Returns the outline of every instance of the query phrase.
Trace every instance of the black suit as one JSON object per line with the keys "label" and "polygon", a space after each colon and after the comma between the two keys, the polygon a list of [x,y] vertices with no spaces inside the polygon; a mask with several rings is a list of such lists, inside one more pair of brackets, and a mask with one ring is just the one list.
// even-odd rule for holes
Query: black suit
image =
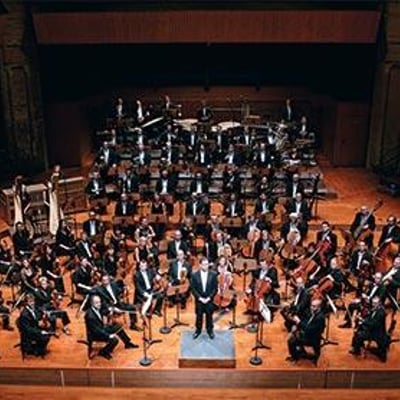
{"label": "black suit", "polygon": [[[330,246],[328,250],[325,255],[328,261],[333,257],[335,256],[337,249],[337,236],[334,232],[330,231],[329,232],[324,239],[329,242]],[[316,239],[318,244],[326,234],[322,231],[318,231],[317,234]]]}
{"label": "black suit", "polygon": [[[201,332],[203,323],[203,314],[207,315],[206,316],[206,330],[210,335],[213,331],[213,322],[212,315],[215,308],[213,303],[213,299],[217,293],[218,289],[218,285],[217,276],[216,272],[212,271],[208,271],[207,276],[207,280],[204,291],[201,278],[201,271],[199,270],[192,275],[191,286],[191,290],[195,300],[196,324],[196,332]],[[200,297],[205,298],[210,298],[210,301],[205,304],[199,301]]]}
{"label": "black suit", "polygon": [[195,157],[195,163],[200,166],[206,167],[212,164],[212,158],[209,151],[205,150],[204,153],[204,158],[201,157],[201,153],[199,149]]}
{"label": "black suit", "polygon": [[[169,260],[177,258],[177,249],[176,242],[177,241],[173,240],[169,242],[167,248],[167,259],[169,259]],[[188,247],[187,243],[182,240],[181,239],[179,246],[178,245],[178,250],[182,250],[185,254],[189,251],[189,247]]]}
{"label": "black suit", "polygon": [[200,193],[208,193],[209,187],[208,183],[203,179],[197,180],[199,179],[195,179],[191,182],[190,187],[190,193],[197,193],[197,185],[199,184],[201,185],[201,189]]}
{"label": "black suit", "polygon": [[[103,225],[101,221],[95,220],[86,220],[83,224],[83,231],[90,237],[92,237],[103,233]],[[92,236],[91,227],[92,226],[94,227],[93,232],[94,234]]]}
{"label": "black suit", "polygon": [[[131,216],[136,213],[136,207],[134,202],[128,201],[123,202],[119,200],[116,204],[115,209],[115,216]],[[125,204],[125,208],[124,210],[124,206]]]}
{"label": "black suit", "polygon": [[205,106],[206,107],[201,107],[197,112],[197,119],[201,122],[209,122],[212,118],[212,112],[210,108]]}
{"label": "black suit", "polygon": [[288,341],[288,347],[290,355],[296,360],[300,358],[304,353],[304,346],[311,346],[314,351],[314,360],[317,361],[320,355],[321,339],[325,326],[325,315],[321,310],[313,315],[308,311],[301,320],[298,326],[298,330],[295,334],[291,334]]}
{"label": "black suit", "polygon": [[164,185],[166,185],[168,195],[169,194],[173,194],[175,191],[175,180],[170,177],[169,177],[166,179],[165,179],[161,177],[157,180],[156,187],[156,192],[158,193],[162,193],[163,187],[163,181],[164,183],[165,181]]}
{"label": "black suit", "polygon": [[162,302],[163,298],[161,297],[161,293],[154,293],[153,289],[154,285],[155,273],[151,270],[147,270],[144,272],[147,276],[150,284],[150,288],[146,288],[146,283],[142,273],[139,269],[134,276],[135,292],[134,304],[141,304],[147,300],[146,294],[153,294],[156,301],[156,304],[154,310],[156,312],[160,312],[162,306]]}
{"label": "black suit", "polygon": [[395,243],[400,243],[400,227],[397,225],[392,226],[388,225],[385,225],[382,229],[381,235],[379,241],[379,245],[382,245],[386,240],[391,239]]}
{"label": "black suit", "polygon": [[89,182],[86,187],[86,192],[90,197],[91,198],[95,198],[93,199],[104,197],[106,194],[105,190],[105,186],[103,182],[100,178],[98,179],[94,179],[94,178],[89,181]]}
{"label": "black suit", "polygon": [[[359,226],[360,226],[363,219],[363,214],[359,211],[355,216],[350,228],[350,231],[355,239],[357,240],[360,235],[364,232],[364,228],[362,228],[358,236],[354,237],[357,232]],[[374,215],[371,214],[366,221],[364,225],[368,225],[368,229],[370,229],[372,233],[374,231],[376,226],[375,219]],[[367,246],[371,248],[373,244],[373,234],[371,233],[364,238],[364,240],[367,245]]]}
{"label": "black suit", "polygon": [[200,215],[205,215],[206,213],[205,206],[204,202],[200,200],[196,201],[196,211],[196,215],[194,215],[194,204],[195,202],[193,200],[189,200],[186,204],[185,211],[185,215],[188,216],[192,216],[192,217]]}
{"label": "black suit", "polygon": [[295,194],[299,192],[303,194],[304,194],[304,187],[303,183],[299,182],[296,183],[296,184],[291,181],[286,184],[286,196],[289,197],[295,197]]}
{"label": "black suit", "polygon": [[91,281],[91,275],[90,271],[82,266],[80,266],[75,270],[72,275],[72,281],[76,288],[76,291],[78,294],[85,295],[88,293],[87,289],[83,288],[78,285],[79,284],[90,287]]}
{"label": "black suit", "polygon": [[[178,261],[174,261],[170,266],[168,271],[168,275],[169,281],[174,286],[182,284],[181,277],[179,271]],[[187,299],[190,293],[190,287],[188,286],[187,292],[176,295],[174,295],[169,298],[172,303],[181,303],[184,308],[186,305]],[[192,274],[192,266],[186,261],[184,261],[181,267],[186,269],[185,276],[185,282],[190,282]]]}
{"label": "black suit", "polygon": [[15,253],[19,255],[20,251],[21,252],[29,251],[31,249],[31,245],[29,237],[29,232],[25,229],[21,230],[23,231],[16,231],[13,235],[12,239],[15,251]]}
{"label": "black suit", "polygon": [[302,200],[299,204],[296,200],[292,198],[290,199],[289,199],[286,205],[286,210],[288,214],[293,213],[297,213],[297,209],[301,215],[303,220],[309,220],[311,216],[310,209],[306,200]]}
{"label": "black suit", "polygon": [[234,206],[234,216],[233,213],[233,203],[234,202],[230,201],[225,205],[224,214],[225,216],[230,218],[235,217],[242,217],[244,214],[244,210],[243,203],[240,201],[236,200]]}

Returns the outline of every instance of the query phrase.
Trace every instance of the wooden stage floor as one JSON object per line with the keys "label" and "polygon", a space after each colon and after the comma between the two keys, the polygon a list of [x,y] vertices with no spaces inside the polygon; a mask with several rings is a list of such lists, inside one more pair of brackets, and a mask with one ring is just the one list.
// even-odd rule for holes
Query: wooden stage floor
{"label": "wooden stage floor", "polygon": [[[337,346],[331,345],[324,347],[317,367],[306,360],[294,364],[284,361],[288,354],[286,345],[287,335],[281,317],[278,312],[273,323],[265,327],[263,340],[272,349],[259,351],[264,363],[256,367],[249,364],[256,335],[241,329],[235,330],[236,369],[194,370],[178,368],[180,332],[185,329],[193,330],[194,322],[193,300],[189,300],[187,309],[181,312],[181,320],[190,326],[176,328],[168,335],[159,334],[159,329],[162,325],[162,318],[153,317],[153,338],[162,339],[162,343],[152,345],[148,352],[154,363],[146,369],[138,364],[142,356],[141,349],[125,350],[120,343],[114,352],[112,360],[108,361],[100,357],[88,360],[86,347],[76,341],[85,338],[83,317],[76,319],[76,306],[68,309],[72,321],[71,326],[72,336],[61,335],[59,339],[52,338],[49,345],[50,353],[43,359],[33,358],[21,359],[19,348],[14,346],[19,342],[18,333],[0,330],[0,383],[66,385],[131,386],[145,387],[150,386],[180,387],[197,386],[212,387],[351,387],[400,387],[400,342],[391,344],[387,362],[383,363],[370,353],[362,357],[355,357],[348,353],[353,333],[353,329],[341,329],[337,326],[343,322],[343,310],[331,317],[329,339],[339,342]],[[320,202],[318,209],[319,221],[326,218],[335,225],[349,224],[356,210],[363,204],[371,206],[381,197],[385,204],[376,214],[378,225],[384,224],[389,212],[400,216],[400,201],[377,191],[377,178],[362,169],[343,169],[325,168],[324,174],[327,185],[333,185],[338,194],[337,199]],[[245,323],[249,318],[243,314],[244,304],[240,300],[237,310],[237,323]],[[216,324],[216,329],[228,329],[231,313],[223,316]],[[135,343],[141,344],[141,332],[127,331]],[[168,325],[173,323],[175,308],[168,308]],[[235,276],[237,289],[241,289],[243,285],[241,277]],[[400,338],[400,322],[394,331],[393,338]],[[285,285],[282,279],[280,291],[284,292]],[[310,240],[314,240],[314,232],[310,231]],[[133,286],[131,279],[129,283],[132,295]],[[193,376],[200,377],[201,382],[196,381]],[[70,280],[66,274],[65,278],[66,284]],[[85,215],[79,215],[78,219],[83,219]],[[13,324],[16,315],[12,319]]]}

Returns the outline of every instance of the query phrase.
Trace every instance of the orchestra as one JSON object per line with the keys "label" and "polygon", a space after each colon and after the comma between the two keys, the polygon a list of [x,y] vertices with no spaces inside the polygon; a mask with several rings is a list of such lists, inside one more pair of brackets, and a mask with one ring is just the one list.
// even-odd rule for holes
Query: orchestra
{"label": "orchestra", "polygon": [[[61,335],[71,335],[71,313],[65,308],[67,295],[79,297],[79,313],[83,311],[88,342],[99,341],[105,343],[99,354],[109,360],[120,338],[127,349],[137,347],[125,332],[124,323],[132,330],[141,331],[140,318],[162,317],[170,306],[187,311],[193,302],[195,315],[193,339],[200,337],[204,321],[209,340],[215,339],[213,315],[216,310],[221,314],[233,312],[240,305],[250,317],[247,326],[263,318],[261,310],[266,306],[271,316],[268,323],[281,324],[289,333],[287,344],[290,362],[306,358],[317,364],[320,357],[322,339],[330,309],[336,311],[336,302],[343,302],[343,321],[339,328],[354,329],[351,354],[360,355],[367,341],[376,341],[378,359],[386,361],[389,340],[385,322],[388,307],[394,316],[399,309],[398,294],[400,283],[400,228],[396,215],[389,215],[378,238],[375,213],[380,205],[370,208],[363,205],[351,221],[342,247],[331,221],[322,220],[314,231],[310,229],[313,217],[312,206],[319,177],[304,178],[300,168],[308,159],[296,141],[309,139],[309,124],[305,115],[298,122],[292,102],[288,99],[283,108],[280,122],[269,121],[260,126],[216,123],[217,117],[211,105],[202,102],[194,122],[175,119],[175,106],[166,94],[161,105],[161,125],[152,129],[151,114],[137,98],[131,130],[135,133],[135,140],[103,141],[96,154],[85,189],[89,215],[78,227],[71,228],[70,219],[64,217],[59,205],[59,165],[54,170],[49,182],[57,213],[51,212],[53,237],[43,237],[38,245],[25,222],[27,195],[21,176],[15,179],[14,202],[19,206],[9,247],[2,242],[0,248],[0,265],[1,285],[6,284],[17,291],[12,303],[7,303],[0,286],[0,312],[5,330],[12,330],[13,312],[19,308],[20,314],[16,322],[27,353],[40,356],[47,355],[51,335],[58,335],[57,322],[62,325]],[[119,124],[129,116],[128,103],[119,97],[113,111],[117,139],[123,130]],[[237,264],[254,262],[254,268],[237,269]],[[255,180],[250,196],[248,178]],[[243,282],[243,297],[236,289]],[[312,347],[312,354],[307,354],[306,347]]]}

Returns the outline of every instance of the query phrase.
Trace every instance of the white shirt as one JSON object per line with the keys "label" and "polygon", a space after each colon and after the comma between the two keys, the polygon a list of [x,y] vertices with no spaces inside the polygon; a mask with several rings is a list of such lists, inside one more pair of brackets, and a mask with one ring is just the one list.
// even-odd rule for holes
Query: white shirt
{"label": "white shirt", "polygon": [[137,116],[138,120],[142,120],[143,118],[143,111],[142,106],[138,106],[137,112]]}
{"label": "white shirt", "polygon": [[144,158],[145,154],[143,151],[139,153],[139,160],[140,164],[144,164]]}
{"label": "white shirt", "polygon": [[235,205],[236,207],[236,205],[235,202],[231,203],[231,215],[233,218],[236,214]]}
{"label": "white shirt", "polygon": [[177,254],[180,249],[181,243],[181,242],[182,241],[175,241],[175,249]]}
{"label": "white shirt", "polygon": [[202,151],[200,153],[200,162],[203,163],[205,162],[205,153],[206,152]]}
{"label": "white shirt", "polygon": [[260,158],[261,162],[262,162],[264,163],[266,158],[265,151],[261,151],[260,154]]}
{"label": "white shirt", "polygon": [[163,179],[161,182],[162,184],[162,188],[161,192],[162,194],[166,194],[168,191],[168,181],[167,179]]}
{"label": "white shirt", "polygon": [[228,162],[229,164],[233,164],[234,154],[235,153],[231,153],[229,154],[228,155]]}
{"label": "white shirt", "polygon": [[194,202],[193,205],[193,216],[196,216],[197,210],[197,202]]}
{"label": "white shirt", "polygon": [[294,211],[298,214],[300,213],[301,203],[302,202],[297,202],[296,200],[295,205],[296,211]]}
{"label": "white shirt", "polygon": [[96,222],[92,220],[89,221],[90,229],[90,236],[95,236],[96,234]]}
{"label": "white shirt", "polygon": [[150,290],[151,288],[151,287],[148,276],[146,272],[147,271],[141,271],[141,273],[145,283],[146,290]]}
{"label": "white shirt", "polygon": [[200,274],[201,280],[203,292],[207,291],[206,290],[208,275],[208,271],[202,271],[201,269]]}
{"label": "white shirt", "polygon": [[201,181],[197,181],[196,184],[196,192],[198,193],[202,193],[202,183]]}
{"label": "white shirt", "polygon": [[97,308],[92,307],[92,309],[97,317],[103,322],[102,316],[101,315],[99,311],[100,310],[95,309]]}
{"label": "white shirt", "polygon": [[113,304],[116,304],[117,302],[117,300],[114,294],[112,289],[111,284],[110,284],[105,287],[108,292],[110,295],[113,301]]}
{"label": "white shirt", "polygon": [[122,114],[123,106],[119,104],[116,106],[117,112],[117,116],[122,116]]}
{"label": "white shirt", "polygon": [[109,162],[109,155],[110,151],[107,147],[105,150],[104,148],[104,160],[107,165]]}
{"label": "white shirt", "polygon": [[293,183],[293,189],[292,196],[294,199],[297,192],[297,189],[298,183],[296,182]]}
{"label": "white shirt", "polygon": [[363,252],[359,252],[358,255],[357,265],[357,269],[359,269],[361,265],[362,259],[365,253]]}
{"label": "white shirt", "polygon": [[125,215],[126,215],[127,211],[127,204],[126,202],[122,202],[121,204],[122,208],[122,214]]}

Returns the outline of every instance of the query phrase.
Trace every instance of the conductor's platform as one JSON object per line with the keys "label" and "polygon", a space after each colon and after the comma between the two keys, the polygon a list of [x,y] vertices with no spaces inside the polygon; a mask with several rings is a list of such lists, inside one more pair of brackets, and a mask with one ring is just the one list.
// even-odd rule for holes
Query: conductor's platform
{"label": "conductor's platform", "polygon": [[184,368],[235,368],[236,364],[233,332],[229,330],[215,330],[215,339],[210,339],[208,335],[203,332],[197,339],[192,339],[193,331],[187,330],[182,332],[181,336],[179,362],[179,367]]}

